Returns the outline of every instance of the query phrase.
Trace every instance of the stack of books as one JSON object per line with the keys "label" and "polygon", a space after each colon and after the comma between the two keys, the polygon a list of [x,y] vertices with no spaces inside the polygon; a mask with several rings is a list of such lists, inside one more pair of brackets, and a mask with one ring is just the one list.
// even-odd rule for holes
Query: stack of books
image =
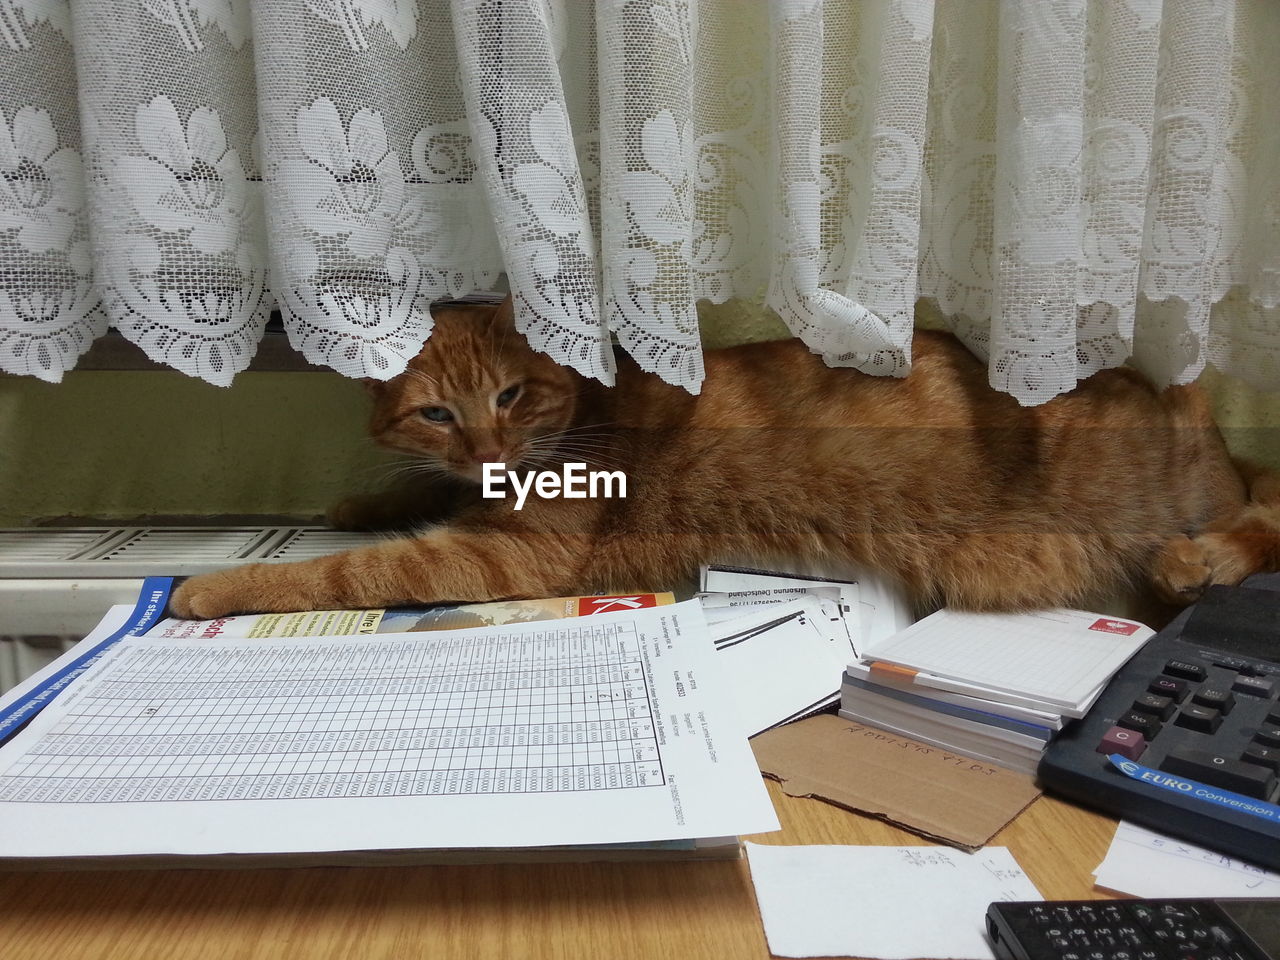
{"label": "stack of books", "polygon": [[1057,609],[1020,614],[976,614],[944,610],[923,619],[870,648],[848,665],[842,682],[840,715],[975,759],[1033,774],[1044,748],[1068,720],[1085,715],[1115,673],[1155,632],[1138,622],[1074,610]]}

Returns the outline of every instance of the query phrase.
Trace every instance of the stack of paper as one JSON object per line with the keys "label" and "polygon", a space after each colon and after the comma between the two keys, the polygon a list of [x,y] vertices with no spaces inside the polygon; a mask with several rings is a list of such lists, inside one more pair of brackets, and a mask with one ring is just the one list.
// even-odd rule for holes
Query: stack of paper
{"label": "stack of paper", "polygon": [[750,736],[822,710],[839,702],[841,677],[847,663],[870,643],[887,638],[910,622],[907,607],[899,595],[883,583],[870,577],[859,580],[836,580],[785,573],[715,566],[703,568],[700,602]]}
{"label": "stack of paper", "polygon": [[689,841],[778,828],[698,604],[658,605],[575,618],[440,631],[233,640],[199,631],[189,639],[149,634],[154,611],[163,607],[167,582],[134,609],[116,607],[79,647],[0,698],[0,732],[11,719],[27,725],[0,749],[0,864],[21,858],[174,857],[294,855],[329,858],[343,852],[378,858],[488,851],[489,858],[508,858],[508,850],[551,849],[579,859],[611,859],[627,844],[691,855],[737,849],[735,843]]}
{"label": "stack of paper", "polygon": [[1033,773],[1045,746],[1069,718],[1083,717],[1113,675],[1154,632],[1138,622],[1080,611],[1059,609],[1020,614],[978,614],[941,610],[874,646],[848,665],[841,693],[841,715],[982,760]]}

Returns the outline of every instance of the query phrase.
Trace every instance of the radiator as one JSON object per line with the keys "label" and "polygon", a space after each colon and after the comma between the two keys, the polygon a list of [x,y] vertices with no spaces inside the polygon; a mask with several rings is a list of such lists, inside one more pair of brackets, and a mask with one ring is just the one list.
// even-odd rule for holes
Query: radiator
{"label": "radiator", "polygon": [[341,532],[313,526],[131,527],[31,528],[0,529],[0,693],[17,684],[82,639],[113,604],[133,603],[146,576],[186,576],[252,562],[278,562],[299,560],[378,542],[379,534]]}

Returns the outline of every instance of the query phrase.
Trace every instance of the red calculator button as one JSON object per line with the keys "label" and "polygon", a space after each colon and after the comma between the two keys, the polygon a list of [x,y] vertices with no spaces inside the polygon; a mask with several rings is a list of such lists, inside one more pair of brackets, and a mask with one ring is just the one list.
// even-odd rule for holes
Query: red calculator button
{"label": "red calculator button", "polygon": [[1138,731],[1118,726],[1113,726],[1103,736],[1096,750],[1100,753],[1109,754],[1118,753],[1127,759],[1134,760],[1138,759],[1146,749],[1147,741]]}

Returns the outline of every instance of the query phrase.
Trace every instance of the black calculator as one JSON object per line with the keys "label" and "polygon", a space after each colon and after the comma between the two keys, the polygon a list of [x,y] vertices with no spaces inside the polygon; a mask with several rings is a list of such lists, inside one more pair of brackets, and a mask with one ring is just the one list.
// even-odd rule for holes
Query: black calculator
{"label": "black calculator", "polygon": [[1274,870],[1280,868],[1280,576],[1252,577],[1245,587],[1210,587],[1203,599],[1156,635],[1119,671],[1085,717],[1069,724],[1047,748],[1037,772],[1045,789],[1155,830]]}
{"label": "black calculator", "polygon": [[1164,900],[1021,902],[998,902],[990,904],[986,917],[986,932],[998,960],[1280,960],[1280,899],[1170,899]]}

